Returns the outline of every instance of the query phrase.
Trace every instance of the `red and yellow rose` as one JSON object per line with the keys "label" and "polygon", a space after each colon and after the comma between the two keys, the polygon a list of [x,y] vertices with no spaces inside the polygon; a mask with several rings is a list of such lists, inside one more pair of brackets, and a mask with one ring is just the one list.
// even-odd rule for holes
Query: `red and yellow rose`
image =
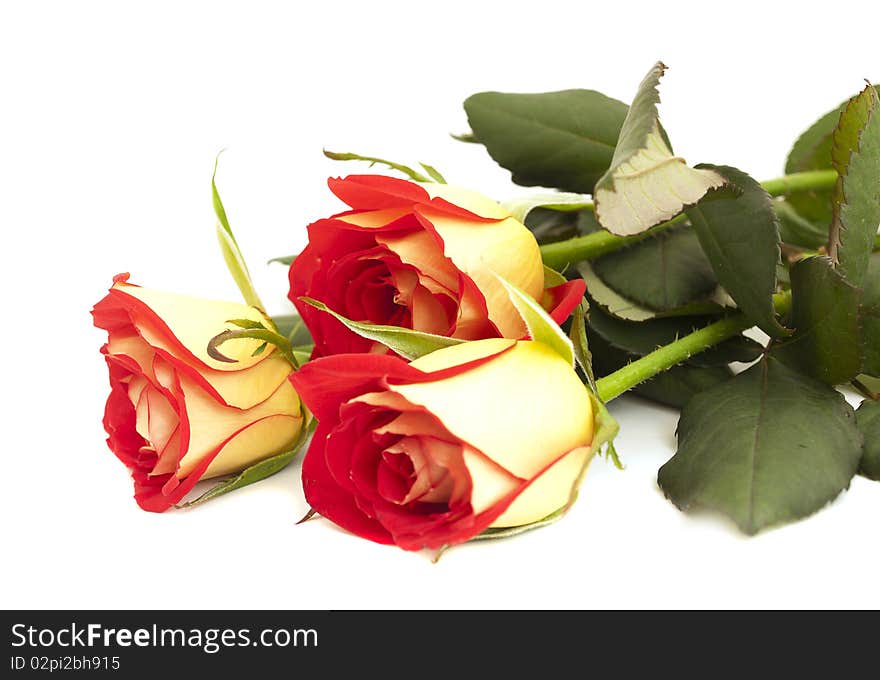
{"label": "red and yellow rose", "polygon": [[[488,528],[521,526],[541,520],[566,505],[592,451],[594,416],[589,394],[568,362],[542,342],[490,339],[460,344],[433,352],[409,364],[394,356],[345,354],[314,360],[291,376],[292,383],[320,422],[303,464],[303,489],[311,508],[346,529],[367,539],[408,549],[438,548],[466,541]],[[536,399],[535,384],[553,384]]]}
{"label": "red and yellow rose", "polygon": [[579,280],[552,287],[545,286],[544,270],[537,242],[526,227],[495,202],[475,192],[443,184],[423,184],[377,175],[355,175],[342,179],[329,179],[329,187],[351,210],[314,222],[308,227],[309,243],[290,268],[290,298],[312,333],[315,343],[313,358],[347,352],[385,352],[383,347],[350,331],[336,319],[300,300],[304,295],[318,300],[340,315],[355,321],[397,326],[468,340],[501,337],[520,339],[528,332],[496,275],[500,276],[543,303],[557,322],[564,321],[583,296],[584,284]]}
{"label": "red and yellow rose", "polygon": [[116,277],[109,294],[93,307],[94,324],[108,332],[108,340],[102,349],[109,370],[111,391],[106,404],[104,423],[110,449],[131,470],[137,503],[145,510],[161,512],[179,502],[199,480],[237,472],[262,459],[288,449],[298,437],[305,416],[298,396],[288,379],[292,366],[270,346],[253,356],[261,341],[249,339],[233,339],[223,345],[223,352],[232,362],[220,361],[208,355],[207,346],[215,335],[230,328],[229,319],[247,319],[265,324],[269,322],[259,310],[242,304],[200,299],[140,287],[127,283],[128,274]]}

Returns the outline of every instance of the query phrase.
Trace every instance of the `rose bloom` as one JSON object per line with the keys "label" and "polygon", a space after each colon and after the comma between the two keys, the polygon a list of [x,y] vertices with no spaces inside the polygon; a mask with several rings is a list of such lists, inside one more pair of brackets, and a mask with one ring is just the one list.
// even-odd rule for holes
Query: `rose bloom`
{"label": "rose bloom", "polygon": [[[489,527],[513,527],[539,521],[568,503],[574,485],[591,454],[593,414],[587,391],[570,364],[541,342],[487,339],[440,349],[409,364],[395,356],[346,354],[314,360],[292,375],[291,381],[320,422],[302,466],[303,485],[307,501],[315,511],[351,532],[374,541],[413,550],[425,547],[434,549],[466,541]],[[536,395],[535,385],[547,385]]]}
{"label": "rose bloom", "polygon": [[180,501],[199,480],[234,473],[292,446],[303,424],[303,411],[297,394],[288,379],[292,366],[269,346],[257,356],[251,356],[262,342],[250,339],[235,339],[222,344],[222,352],[236,363],[221,362],[207,355],[207,345],[214,335],[235,326],[225,323],[232,318],[267,322],[262,312],[242,304],[207,300],[151,290],[127,283],[128,274],[118,275],[108,294],[92,310],[95,326],[108,331],[108,341],[102,348],[109,370],[111,391],[106,404],[104,423],[110,449],[131,470],[137,503],[145,510],[161,512]]}
{"label": "rose bloom", "polygon": [[423,184],[377,175],[355,175],[327,181],[332,192],[353,209],[315,222],[308,227],[309,243],[290,267],[290,297],[316,341],[312,358],[346,352],[386,352],[383,346],[352,333],[336,319],[300,300],[301,295],[316,299],[350,320],[397,326],[468,340],[496,337],[525,338],[528,331],[495,273],[541,302],[561,324],[583,297],[584,285],[582,279],[545,290],[544,271],[538,245],[530,231],[495,202],[475,192],[442,184]]}

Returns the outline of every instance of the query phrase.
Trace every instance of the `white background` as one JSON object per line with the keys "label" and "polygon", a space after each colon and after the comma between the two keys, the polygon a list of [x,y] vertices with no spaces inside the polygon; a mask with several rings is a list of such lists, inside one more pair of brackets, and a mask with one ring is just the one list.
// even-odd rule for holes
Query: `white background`
{"label": "white background", "polygon": [[264,261],[302,248],[306,223],[341,209],[324,184],[327,176],[362,171],[364,166],[324,160],[321,147],[433,163],[453,181],[503,199],[520,192],[478,146],[458,144],[447,135],[468,128],[460,101],[479,90],[536,91],[588,86],[629,102],[644,73],[660,57],[671,67],[662,83],[662,116],[675,148],[690,161],[736,164],[762,180],[780,174],[790,142],[812,121],[880,73],[874,32],[880,13],[874,3],[737,3],[734,8],[705,2],[409,2],[150,2],[4,2],[0,14],[0,229],[2,237],[2,454],[0,606],[27,608],[323,608],[878,607],[880,485],[858,478],[837,502],[806,521],[746,539],[716,516],[683,516],[656,489],[656,471],[673,453],[676,412],[624,397],[612,405],[623,429],[617,445],[628,467],[623,473],[597,458],[571,515],[556,525],[509,540],[459,546],[433,565],[428,556],[371,544],[320,520],[294,526],[306,509],[295,466],[268,481],[192,510],[149,515],[136,507],[127,473],[106,447],[100,422],[108,381],[89,311],[117,272],[130,271],[135,283],[207,297],[238,299],[214,240],[209,184],[215,153],[226,147],[217,179],[233,226],[270,312],[285,310],[286,272]]}

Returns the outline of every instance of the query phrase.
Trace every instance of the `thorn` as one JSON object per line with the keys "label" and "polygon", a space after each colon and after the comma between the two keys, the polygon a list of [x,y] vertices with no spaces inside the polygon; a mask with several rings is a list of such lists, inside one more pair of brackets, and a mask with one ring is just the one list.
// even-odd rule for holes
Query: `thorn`
{"label": "thorn", "polygon": [[296,525],[300,525],[310,520],[316,516],[318,512],[314,508],[310,508],[306,515],[297,522]]}

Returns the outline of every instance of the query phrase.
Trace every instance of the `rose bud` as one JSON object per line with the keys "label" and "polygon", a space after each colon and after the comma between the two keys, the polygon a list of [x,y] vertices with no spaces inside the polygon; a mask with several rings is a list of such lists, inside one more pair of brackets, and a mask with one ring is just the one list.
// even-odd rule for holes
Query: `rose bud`
{"label": "rose bud", "polygon": [[292,366],[270,345],[254,356],[261,342],[253,339],[235,339],[222,344],[223,355],[235,362],[220,361],[206,353],[211,338],[231,327],[229,319],[245,319],[268,323],[262,312],[242,304],[199,299],[127,284],[128,274],[117,276],[108,294],[92,310],[95,326],[108,331],[108,341],[102,348],[109,370],[111,391],[106,404],[104,423],[110,449],[131,470],[137,503],[147,511],[161,512],[179,502],[199,480],[234,473],[292,446],[303,424],[303,410],[298,396],[288,379]]}
{"label": "rose bud", "polygon": [[336,319],[300,300],[302,296],[314,298],[344,317],[354,321],[397,326],[468,340],[497,337],[525,338],[528,330],[499,282],[496,273],[544,304],[558,324],[564,321],[584,295],[584,282],[580,280],[545,289],[544,270],[537,242],[529,230],[495,202],[475,192],[442,184],[423,184],[377,175],[355,175],[327,181],[332,192],[353,209],[315,222],[308,227],[309,243],[290,267],[290,297],[316,341],[312,358],[346,352],[385,352],[385,347],[351,332]]}
{"label": "rose bud", "polygon": [[[290,378],[319,424],[303,464],[303,485],[307,501],[315,511],[358,536],[408,549],[438,548],[466,541],[489,527],[514,527],[534,523],[565,507],[592,452],[594,417],[588,392],[570,365],[543,342],[487,339],[440,349],[410,363],[390,355],[338,355],[309,362]],[[535,399],[535,385],[551,385]]]}

